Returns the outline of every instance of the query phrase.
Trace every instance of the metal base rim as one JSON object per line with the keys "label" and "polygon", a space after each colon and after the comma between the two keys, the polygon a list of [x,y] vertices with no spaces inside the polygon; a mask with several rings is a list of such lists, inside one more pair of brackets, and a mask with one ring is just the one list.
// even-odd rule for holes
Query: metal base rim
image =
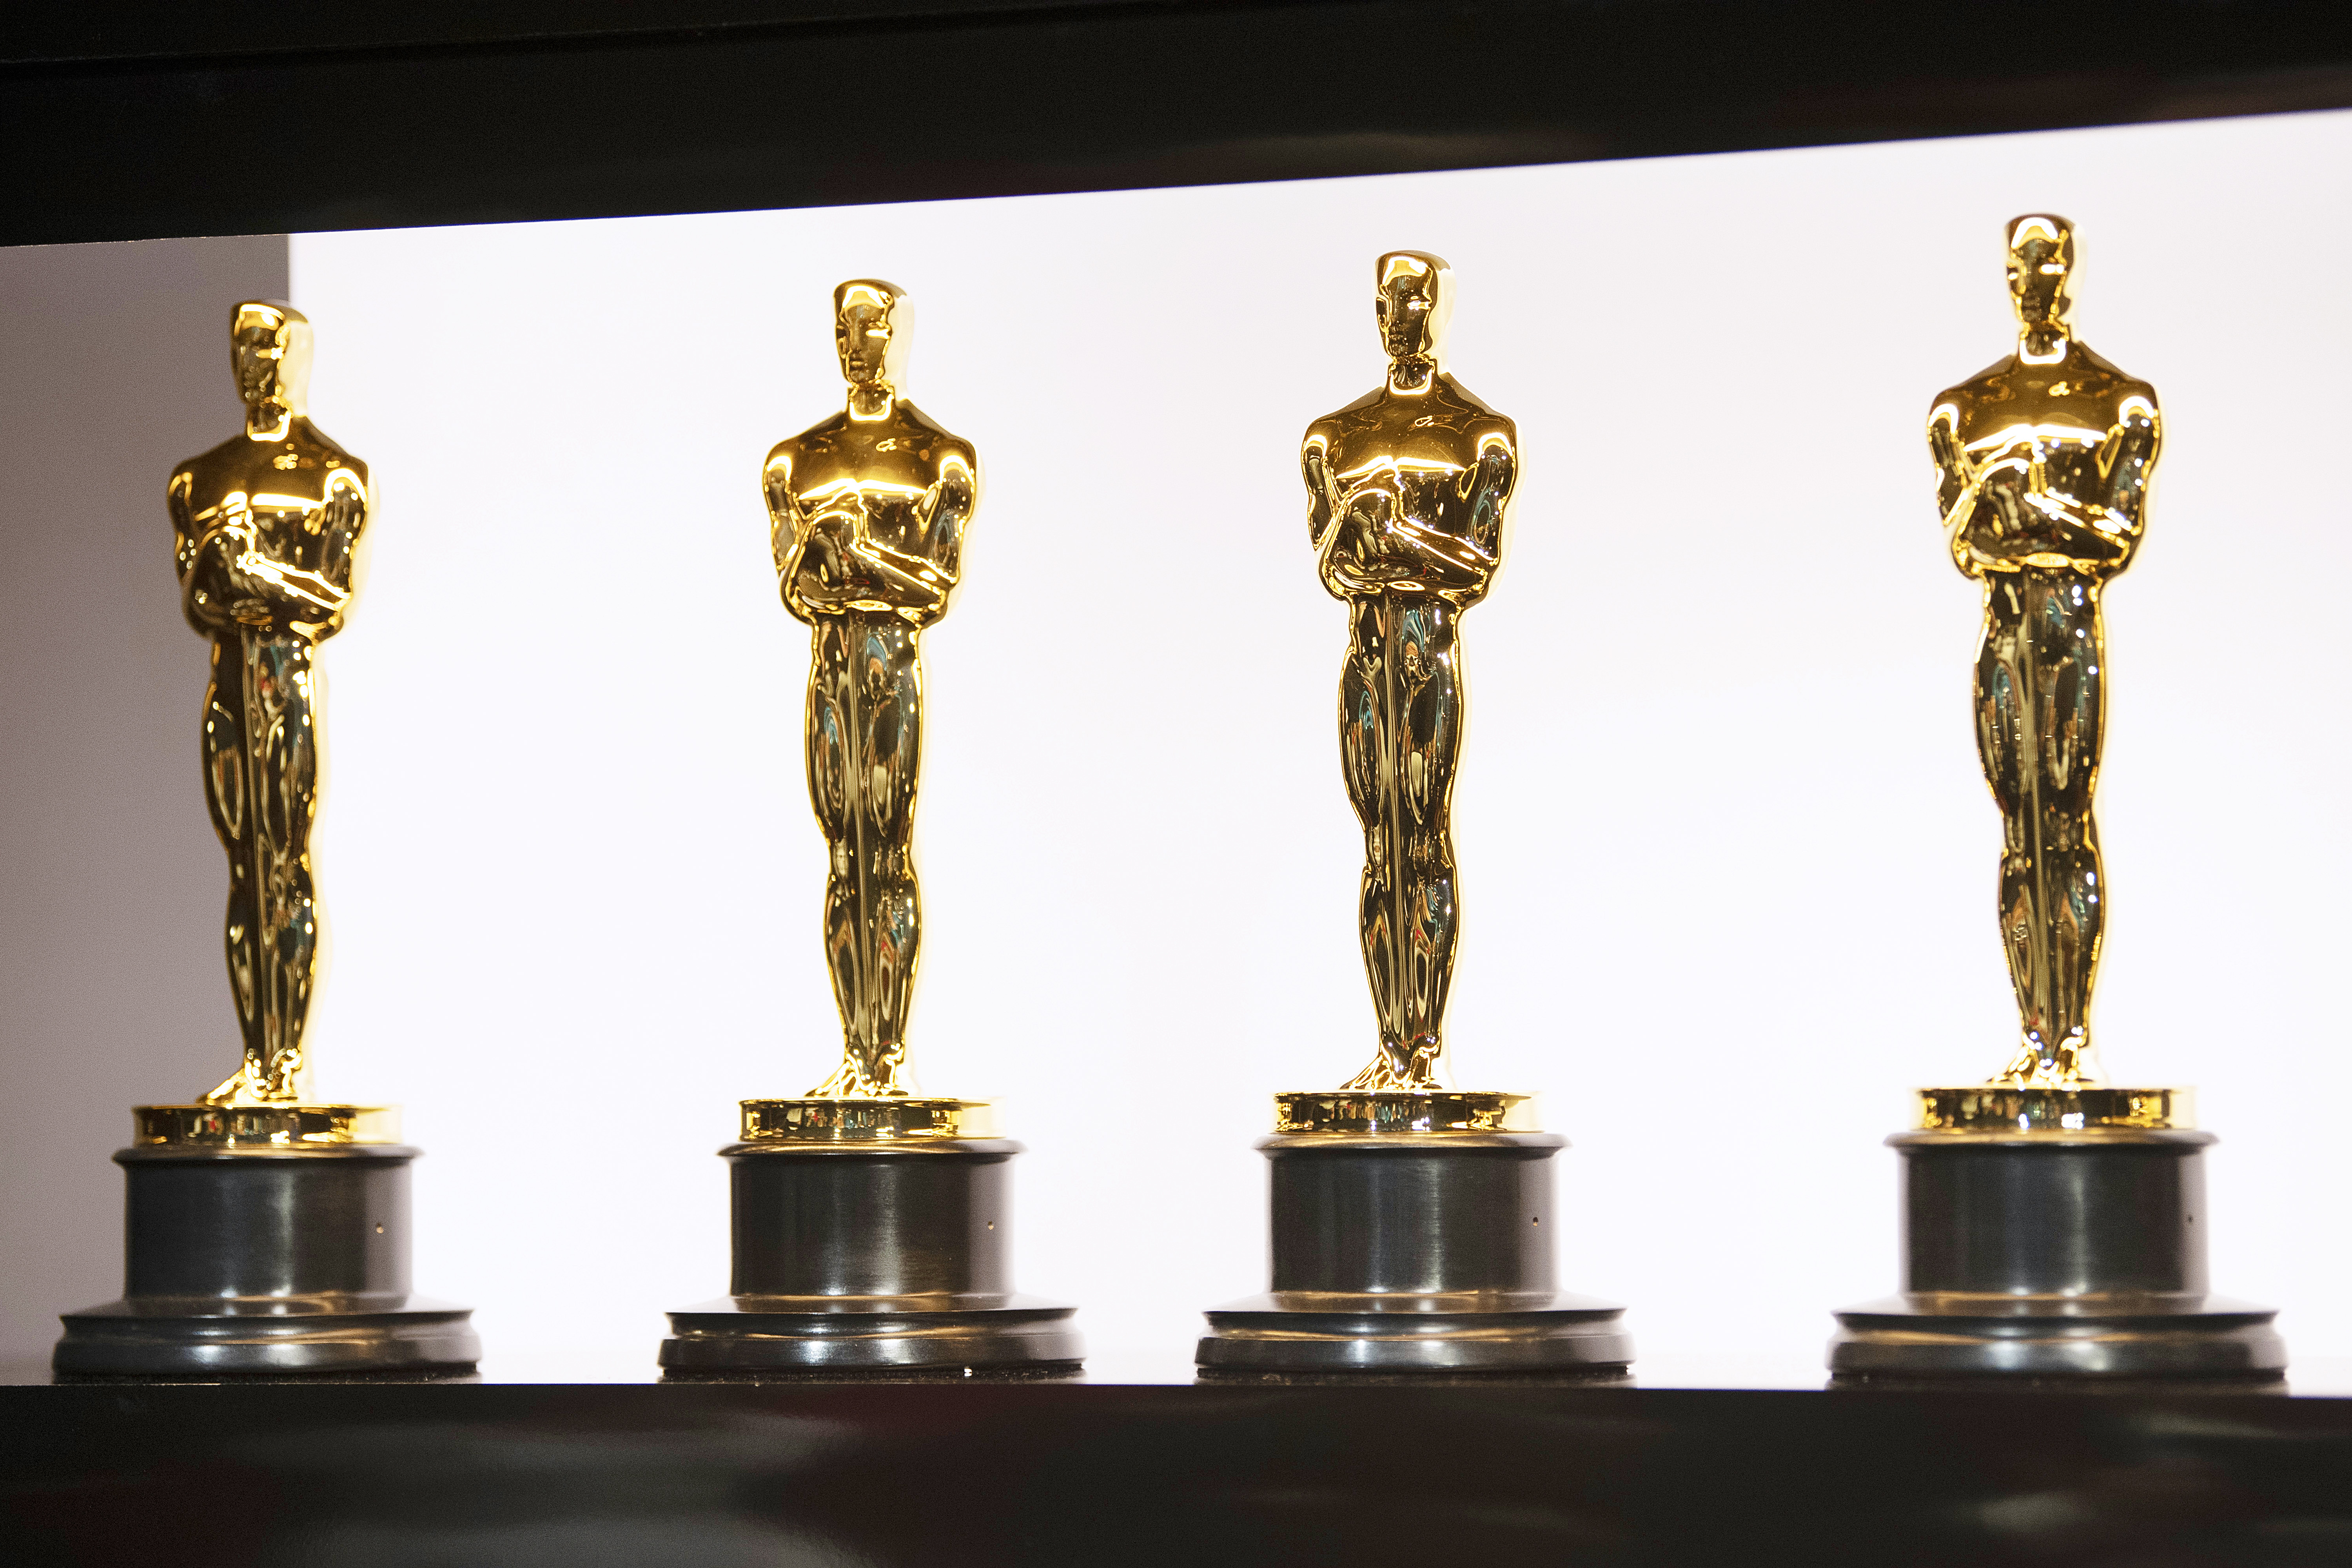
{"label": "metal base rim", "polygon": [[1593,1389],[1633,1388],[1639,1385],[1628,1363],[1602,1363],[1586,1366],[1527,1369],[1360,1369],[1338,1372],[1197,1366],[1193,1382],[1200,1386],[1313,1387],[1379,1385],[1409,1388],[1465,1387],[1537,1387]]}
{"label": "metal base rim", "polygon": [[1209,1331],[1198,1342],[1195,1362],[1204,1373],[1391,1374],[1395,1373],[1622,1373],[1634,1361],[1633,1341],[1623,1326],[1622,1306],[1580,1296],[1554,1294],[1545,1305],[1510,1298],[1489,1308],[1465,1307],[1460,1297],[1391,1296],[1374,1303],[1365,1297],[1344,1297],[1319,1308],[1269,1292],[1207,1311]]}
{"label": "metal base rim", "polygon": [[1006,1364],[943,1363],[931,1365],[863,1368],[846,1367],[664,1368],[659,1382],[670,1384],[730,1384],[783,1385],[822,1384],[878,1385],[1025,1384],[1085,1382],[1084,1362],[1075,1359]]}
{"label": "metal base rim", "polygon": [[2292,1392],[2284,1373],[2236,1373],[2191,1375],[2108,1375],[2003,1373],[1834,1373],[1824,1386],[1831,1392],[2012,1394],[2021,1396],[2069,1394],[2121,1396],[2144,1394],[2284,1395]]}
{"label": "metal base rim", "polygon": [[331,1304],[297,1314],[152,1311],[133,1298],[60,1318],[66,1329],[52,1355],[52,1370],[60,1375],[133,1377],[201,1377],[384,1372],[464,1372],[474,1368],[483,1353],[467,1309],[411,1298],[404,1306],[339,1310]]}
{"label": "metal base rim", "polygon": [[1829,1354],[1829,1368],[1837,1377],[2039,1378],[2095,1380],[2269,1379],[2284,1374],[2287,1348],[2273,1325],[2275,1310],[2217,1298],[2118,1298],[2017,1299],[2017,1310],[2000,1311],[1954,1310],[1948,1299],[1898,1297],[1840,1311]]}
{"label": "metal base rim", "polygon": [[[991,1304],[940,1308],[937,1298],[858,1299],[857,1306],[824,1305],[822,1299],[728,1297],[667,1314],[674,1333],[661,1344],[656,1362],[667,1373],[887,1372],[934,1369],[1077,1367],[1083,1361],[1084,1342],[1075,1325],[1075,1306],[1012,1295]],[[806,1308],[782,1308],[783,1301],[806,1301]]]}

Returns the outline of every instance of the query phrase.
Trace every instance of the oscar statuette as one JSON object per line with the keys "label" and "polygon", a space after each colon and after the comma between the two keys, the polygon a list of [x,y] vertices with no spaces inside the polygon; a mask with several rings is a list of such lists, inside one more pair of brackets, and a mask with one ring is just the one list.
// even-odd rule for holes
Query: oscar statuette
{"label": "oscar statuette", "polygon": [[2083,345],[2068,321],[2075,240],[2065,219],[2032,214],[2009,225],[2007,272],[2021,331],[2015,353],[1935,400],[1927,430],[1952,560],[1983,585],[1984,611],[1973,698],[1979,757],[2003,822],[1998,912],[2022,1032],[2014,1058],[1989,1084],[1919,1089],[1916,1126],[1887,1140],[1902,1159],[1904,1255],[1901,1294],[1840,1312],[1829,1363],[1840,1384],[1990,1376],[2091,1386],[2154,1378],[2276,1383],[2287,1359],[2270,1310],[2209,1294],[2203,1157],[2214,1136],[2195,1129],[2190,1090],[2101,1083],[2087,1020],[2109,895],[2093,816],[2107,675],[2101,603],[2105,584],[2126,568],[2138,546],[2162,436],[2156,394]]}
{"label": "oscar statuette", "polygon": [[852,280],[835,291],[835,340],[847,390],[845,409],[772,450],[762,475],[783,605],[814,634],[804,731],[809,796],[830,848],[823,941],[845,1035],[841,1065],[803,1098],[742,1101],[740,1141],[720,1152],[731,1169],[732,1269],[728,1296],[674,1313],[658,1359],[667,1376],[1054,1375],[1076,1371],[1083,1352],[1070,1307],[1013,1293],[1010,1279],[1010,1163],[1023,1146],[999,1136],[989,1103],[917,1094],[904,1043],[921,926],[911,837],[923,717],[919,636],[944,614],[959,581],[961,547],[981,490],[977,454],[908,402],[901,390],[912,312],[903,290],[880,280]]}
{"label": "oscar statuette", "polygon": [[1311,535],[1325,587],[1349,605],[1349,639],[1338,696],[1342,773],[1365,835],[1360,939],[1380,1032],[1373,1061],[1339,1089],[1277,1094],[1275,1132],[1257,1145],[1270,1161],[1271,1289],[1211,1310],[1196,1356],[1203,1379],[1295,1380],[1383,1374],[1469,1374],[1622,1379],[1633,1352],[1619,1307],[1555,1289],[1552,1159],[1565,1140],[1537,1130],[1531,1096],[1444,1088],[1441,1027],[1454,957],[1458,910],[1449,816],[1464,713],[1457,626],[1497,570],[1519,459],[1515,426],[1445,374],[1441,359],[1453,276],[1439,258],[1400,250],[1376,263],[1376,313],[1389,363],[1383,385],[1308,427],[1302,452]]}
{"label": "oscar statuette", "polygon": [[135,1107],[133,1144],[114,1155],[126,1175],[126,1282],[121,1300],[67,1315],[52,1363],[59,1376],[204,1378],[222,1375],[464,1373],[481,1353],[467,1310],[410,1295],[409,1165],[420,1151],[400,1142],[398,1110],[311,1101],[305,1042],[322,934],[309,850],[323,772],[317,646],[340,629],[355,592],[357,558],[372,505],[368,469],[310,423],[305,402],[313,332],[306,318],[283,302],[251,300],[232,309],[232,362],[247,417],[244,433],[178,468],[167,486],[185,616],[212,646],[201,753],[213,824],[230,860],[226,956],[245,1048],[237,1071],[195,1103]]}

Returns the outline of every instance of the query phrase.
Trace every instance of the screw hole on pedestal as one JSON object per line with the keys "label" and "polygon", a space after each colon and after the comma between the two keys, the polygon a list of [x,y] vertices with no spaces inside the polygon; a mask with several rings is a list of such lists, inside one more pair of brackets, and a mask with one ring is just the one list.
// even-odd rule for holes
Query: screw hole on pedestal
{"label": "screw hole on pedestal", "polygon": [[385,1227],[383,1224],[379,1224],[374,1226],[375,1233],[379,1235],[384,1234]]}
{"label": "screw hole on pedestal", "polygon": [[990,1221],[985,1223],[988,1229],[992,1231],[995,1228],[994,1221]]}
{"label": "screw hole on pedestal", "polygon": [[1531,1219],[1531,1225],[1539,1226],[1540,1222],[1539,1216],[1533,1216]]}

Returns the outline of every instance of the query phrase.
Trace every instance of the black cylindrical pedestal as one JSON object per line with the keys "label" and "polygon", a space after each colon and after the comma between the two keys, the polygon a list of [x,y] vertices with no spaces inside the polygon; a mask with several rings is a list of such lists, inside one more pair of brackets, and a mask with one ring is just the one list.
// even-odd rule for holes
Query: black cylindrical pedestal
{"label": "black cylindrical pedestal", "polygon": [[172,1376],[464,1371],[479,1359],[467,1310],[410,1296],[409,1163],[420,1152],[404,1144],[350,1144],[257,1149],[168,1144],[125,1149],[114,1156],[126,1173],[125,1298],[67,1316],[52,1364],[61,1375]]}
{"label": "black cylindrical pedestal", "polygon": [[1012,1293],[1009,1270],[1010,1159],[1022,1146],[1010,1140],[937,1139],[893,1143],[739,1143],[720,1152],[732,1167],[733,1265],[730,1296],[669,1314],[674,1335],[661,1345],[659,1363],[671,1374],[947,1373],[972,1370],[1072,1371],[1084,1354],[1069,1306]]}
{"label": "black cylindrical pedestal", "polygon": [[1196,1358],[1205,1375],[1297,1375],[1401,1373],[1621,1374],[1633,1354],[1620,1307],[1555,1289],[1551,1159],[1565,1140],[1543,1132],[1274,1136],[1259,1142],[1270,1161],[1272,1289],[1209,1311]]}
{"label": "black cylindrical pedestal", "polygon": [[1843,1379],[2007,1376],[2083,1378],[2276,1378],[2287,1361],[2270,1310],[2208,1294],[2203,1154],[2212,1134],[2179,1129],[2003,1133],[1920,1131],[1889,1139],[1903,1158],[1905,1272],[1902,1295],[1839,1312],[1830,1366]]}

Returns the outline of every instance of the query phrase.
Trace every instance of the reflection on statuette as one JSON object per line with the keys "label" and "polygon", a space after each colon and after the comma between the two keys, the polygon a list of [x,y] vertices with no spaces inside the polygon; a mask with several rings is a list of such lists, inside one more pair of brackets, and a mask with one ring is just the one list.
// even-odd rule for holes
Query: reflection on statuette
{"label": "reflection on statuette", "polygon": [[310,1011],[321,930],[308,847],[320,787],[320,691],[314,659],[318,644],[340,630],[355,589],[359,551],[372,504],[367,468],[313,426],[305,412],[312,331],[303,315],[283,302],[246,300],[232,309],[233,370],[247,413],[244,433],[177,468],[167,486],[184,615],[213,645],[203,733],[204,773],[213,824],[229,858],[231,879],[224,946],[245,1048],[238,1071],[203,1098],[206,1106],[246,1107],[290,1104],[305,1098],[304,1032]]}
{"label": "reflection on statuette", "polygon": [[1508,505],[1519,467],[1515,426],[1446,374],[1441,359],[1454,283],[1444,260],[1420,252],[1397,251],[1377,263],[1375,309],[1389,370],[1381,386],[1309,426],[1301,452],[1311,535],[1325,587],[1349,605],[1349,642],[1339,687],[1339,736],[1344,781],[1366,837],[1360,907],[1361,948],[1380,1031],[1377,1055],[1344,1089],[1357,1090],[1419,1090],[1441,1088],[1442,1026],[1456,944],[1457,899],[1449,817],[1465,701],[1456,638],[1462,615],[1484,595],[1503,553]]}
{"label": "reflection on statuette", "polygon": [[823,924],[825,952],[845,1033],[844,1061],[809,1096],[827,1100],[904,1097],[913,1092],[904,1036],[919,953],[921,910],[910,841],[922,735],[919,633],[944,614],[957,584],[964,532],[981,493],[974,449],[930,420],[900,393],[912,309],[897,286],[869,279],[842,284],[835,297],[836,346],[847,390],[844,410],[772,448],[762,473],[781,591],[788,611],[813,629],[813,652],[804,733],[810,799],[831,851]]}
{"label": "reflection on statuette", "polygon": [[2101,607],[2104,584],[2128,566],[2140,537],[2162,432],[2155,392],[2083,345],[2069,323],[2074,233],[2063,218],[2031,214],[2010,224],[2007,273],[2021,334],[2015,353],[1936,398],[1927,432],[1940,479],[1939,504],[1954,563],[1984,584],[1983,637],[1975,672],[1976,726],[1981,763],[2004,822],[1999,898],[2001,930],[2022,1027],[2017,1054],[1993,1082],[2021,1089],[2072,1089],[2097,1081],[2088,1016],[2107,902],[2093,807],[2101,750],[2106,663]]}

